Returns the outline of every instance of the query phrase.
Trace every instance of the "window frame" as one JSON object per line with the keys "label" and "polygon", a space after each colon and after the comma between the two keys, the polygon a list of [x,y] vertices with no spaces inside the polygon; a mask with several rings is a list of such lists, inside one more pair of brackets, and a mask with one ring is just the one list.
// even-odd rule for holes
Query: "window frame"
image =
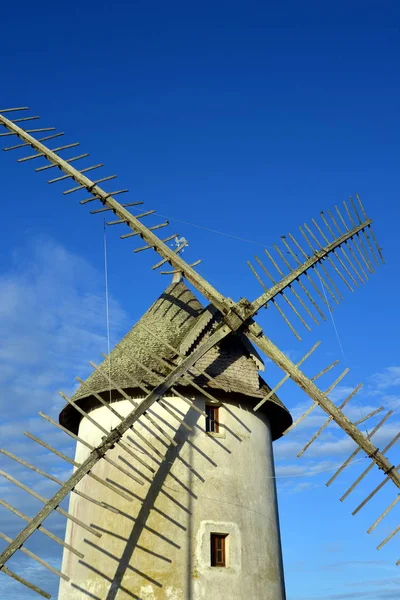
{"label": "window frame", "polygon": [[[219,405],[213,404],[206,404],[205,407],[206,416],[205,419],[205,429],[206,433],[211,434],[220,434],[220,416]],[[212,418],[209,414],[209,411],[213,413]]]}
{"label": "window frame", "polygon": [[[218,533],[212,532],[210,535],[210,566],[214,568],[227,568],[227,541],[228,534]],[[218,556],[220,552],[221,554],[220,561]],[[220,542],[220,548],[218,546]]]}

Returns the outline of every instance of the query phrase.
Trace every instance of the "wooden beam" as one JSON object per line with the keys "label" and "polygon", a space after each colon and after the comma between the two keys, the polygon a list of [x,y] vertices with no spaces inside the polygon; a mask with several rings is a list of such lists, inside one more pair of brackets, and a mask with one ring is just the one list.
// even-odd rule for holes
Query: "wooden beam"
{"label": "wooden beam", "polygon": [[161,242],[158,237],[154,234],[111,196],[92,181],[56,154],[43,145],[27,132],[2,115],[0,113],[0,123],[6,126],[9,131],[17,135],[23,140],[30,143],[36,150],[43,153],[49,161],[60,168],[64,173],[72,176],[82,187],[90,190],[90,192],[110,208],[112,208],[120,219],[126,221],[133,231],[138,232],[146,242],[157,250],[158,254],[175,268],[183,273],[184,277],[191,283],[210,301],[223,313],[228,313],[234,302],[226,298],[202,277],[169,247]]}

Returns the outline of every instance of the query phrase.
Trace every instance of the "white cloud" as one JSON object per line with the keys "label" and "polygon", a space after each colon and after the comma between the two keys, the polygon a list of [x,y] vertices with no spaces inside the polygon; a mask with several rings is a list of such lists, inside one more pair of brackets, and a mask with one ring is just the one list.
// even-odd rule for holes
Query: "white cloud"
{"label": "white cloud", "polygon": [[[68,394],[74,385],[74,375],[86,377],[91,369],[88,364],[89,359],[97,360],[101,352],[107,350],[104,277],[87,262],[49,239],[38,239],[29,246],[14,252],[10,270],[0,277],[0,408],[3,420],[0,426],[0,446],[62,480],[66,480],[71,473],[71,466],[24,436],[23,431],[27,430],[72,458],[75,444],[71,439],[36,415],[38,409],[56,418],[64,403],[56,392],[61,388]],[[0,468],[45,497],[50,497],[56,490],[56,484],[30,471],[4,455],[0,455]],[[2,477],[0,481],[0,497],[26,514],[33,515],[43,505]],[[20,574],[55,594],[58,583],[49,582],[48,572],[19,553],[9,561]],[[110,320],[112,339],[117,340],[128,327],[127,316],[115,300],[110,297]],[[44,558],[48,551],[50,542],[55,566],[60,566],[61,549],[38,532],[30,541],[30,547]],[[22,529],[25,523],[6,509],[0,506],[0,530],[13,537]],[[1,595],[14,600],[31,597],[26,588],[1,575]],[[52,530],[62,537],[65,525],[64,519],[55,513],[49,518]]]}
{"label": "white cloud", "polygon": [[377,392],[391,388],[400,386],[400,366],[392,366],[386,368],[380,372],[373,374],[368,380],[368,386]]}
{"label": "white cloud", "polygon": [[[44,409],[52,402],[56,390],[61,386],[72,386],[74,375],[84,375],[88,373],[88,360],[98,357],[101,351],[106,351],[106,321],[104,283],[101,275],[83,259],[68,251],[58,244],[47,239],[35,240],[31,246],[14,253],[13,262],[9,271],[0,278],[0,338],[3,342],[0,346],[0,406],[5,406],[12,401],[19,411],[37,406]],[[126,324],[126,314],[112,298],[110,304],[111,330],[115,338]]]}
{"label": "white cloud", "polygon": [[276,469],[276,478],[297,477],[303,476],[310,477],[320,474],[318,473],[324,473],[336,467],[337,463],[333,461],[299,461],[299,464],[292,464],[278,465]]}

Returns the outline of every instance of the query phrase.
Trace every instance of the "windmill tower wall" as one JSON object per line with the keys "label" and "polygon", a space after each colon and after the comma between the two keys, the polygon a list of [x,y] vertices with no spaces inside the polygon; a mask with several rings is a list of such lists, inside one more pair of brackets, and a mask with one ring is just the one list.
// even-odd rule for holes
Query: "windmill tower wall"
{"label": "windmill tower wall", "polygon": [[[119,510],[120,515],[96,506],[76,495],[72,496],[69,511],[84,522],[95,526],[102,535],[99,540],[69,521],[65,541],[86,556],[83,561],[66,550],[64,554],[62,571],[70,577],[73,585],[62,580],[58,600],[70,600],[91,598],[127,600],[133,598],[144,600],[200,600],[210,598],[284,600],[284,588],[270,426],[267,417],[261,417],[245,406],[229,400],[227,395],[219,409],[221,425],[220,434],[205,433],[205,419],[180,399],[169,397],[168,404],[194,430],[190,432],[160,408],[156,409],[163,421],[163,426],[179,445],[167,452],[166,458],[151,479],[141,486],[103,461],[96,468],[95,473],[104,479],[115,482],[133,498],[131,503],[87,477],[79,489]],[[211,534],[226,535],[225,551],[226,567],[212,567],[210,561]],[[117,447],[110,456],[128,471],[142,479],[152,474]],[[84,418],[79,425],[79,436],[93,446],[100,442],[102,433]],[[118,423],[104,406],[91,411],[91,416],[108,430]],[[141,449],[139,456],[150,465],[157,467],[157,454],[139,442]],[[142,425],[138,431],[163,454],[166,448]],[[81,462],[87,457],[89,450],[78,442],[75,461]],[[126,399],[113,405],[122,414],[128,414],[132,407]],[[196,398],[196,405],[204,410],[204,399]]]}
{"label": "windmill tower wall", "polygon": [[[124,497],[90,477],[85,477],[79,484],[78,490],[104,504],[100,507],[75,494],[71,495],[69,512],[102,534],[99,539],[71,521],[67,522],[66,542],[85,556],[82,560],[68,550],[64,551],[62,570],[72,581],[60,583],[59,600],[129,600],[202,600],[207,598],[241,600],[281,600],[285,598],[272,444],[291,423],[290,415],[274,394],[261,411],[253,412],[254,404],[271,390],[257,374],[262,363],[254,349],[238,336],[229,336],[226,343],[209,351],[197,366],[208,374],[195,380],[205,394],[184,382],[178,389],[203,412],[208,405],[218,409],[218,431],[207,431],[206,418],[175,394],[164,398],[170,412],[156,402],[149,412],[152,422],[142,417],[124,439],[137,456],[137,460],[118,446],[106,455],[123,469],[124,474],[104,459],[97,463],[93,472],[121,492]],[[132,411],[132,404],[117,391],[122,389],[136,402],[140,402],[145,394],[133,382],[145,382],[147,387],[158,384],[151,374],[166,375],[162,361],[175,361],[171,347],[178,348],[180,354],[188,352],[214,329],[214,315],[202,306],[182,282],[171,285],[112,352],[102,374],[96,370],[73,398],[107,432],[120,423],[118,418],[97,400],[99,394],[123,417]],[[68,405],[60,414],[60,421],[86,443],[77,442],[76,462],[81,463],[89,454],[90,448],[100,443],[104,432]],[[109,380],[117,385],[111,393]]]}

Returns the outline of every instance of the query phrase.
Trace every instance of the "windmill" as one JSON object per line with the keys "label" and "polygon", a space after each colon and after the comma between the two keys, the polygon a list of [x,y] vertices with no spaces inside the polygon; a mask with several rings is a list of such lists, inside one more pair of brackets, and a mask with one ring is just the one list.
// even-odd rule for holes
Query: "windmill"
{"label": "windmill", "polygon": [[[379,450],[370,439],[391,415],[390,410],[367,436],[341,411],[360,389],[360,384],[338,407],[328,398],[329,394],[344,378],[348,369],[338,375],[324,392],[314,383],[336,366],[337,360],[317,374],[309,377],[303,371],[303,364],[317,348],[317,343],[296,364],[273,343],[254,319],[262,308],[274,305],[294,335],[300,339],[299,334],[281,306],[281,299],[303,327],[310,328],[300,312],[304,312],[315,322],[343,299],[341,286],[351,290],[366,282],[383,258],[360,198],[344,204],[342,211],[335,207],[335,212],[321,213],[321,222],[300,228],[302,243],[291,235],[281,238],[281,246],[274,246],[274,255],[266,251],[268,266],[257,257],[256,265],[248,264],[263,288],[261,295],[251,302],[245,297],[238,302],[224,296],[194,269],[201,261],[188,264],[180,254],[187,243],[185,237],[174,250],[168,244],[177,234],[160,239],[155,231],[168,226],[167,221],[147,228],[142,221],[155,210],[133,215],[128,209],[142,203],[136,202],[121,204],[114,198],[128,190],[105,191],[99,185],[117,177],[113,175],[94,180],[89,179],[87,173],[104,165],[99,164],[77,169],[74,163],[89,156],[83,153],[63,161],[60,155],[63,151],[78,146],[77,142],[50,149],[42,143],[63,135],[50,128],[23,129],[25,123],[38,117],[9,118],[9,114],[26,109],[22,107],[0,111],[0,122],[7,130],[1,137],[19,138],[20,143],[6,147],[5,151],[34,148],[35,153],[21,158],[17,162],[45,159],[46,164],[35,169],[40,172],[58,168],[64,175],[50,179],[49,183],[74,181],[77,185],[64,191],[64,195],[88,191],[89,196],[79,201],[83,205],[97,201],[101,206],[90,213],[114,213],[117,218],[106,224],[127,226],[132,231],[121,235],[121,239],[140,238],[146,243],[134,251],[156,250],[160,258],[153,270],[169,264],[177,279],[186,279],[210,304],[205,308],[195,305],[196,318],[187,322],[187,329],[177,345],[163,339],[156,342],[165,346],[166,354],[155,354],[151,366],[139,355],[134,357],[140,375],[132,383],[129,370],[123,383],[113,379],[114,356],[106,357],[102,365],[91,363],[96,377],[103,378],[105,388],[99,393],[92,384],[88,394],[73,399],[63,395],[66,405],[60,424],[41,412],[44,418],[78,442],[81,460],[73,461],[45,442],[30,434],[32,440],[75,467],[74,473],[66,482],[58,480],[59,489],[50,500],[37,495],[44,507],[31,519],[1,499],[1,505],[28,523],[14,539],[3,537],[9,543],[0,556],[0,570],[45,598],[48,593],[12,570],[6,563],[18,552],[24,552],[74,587],[76,595],[63,597],[99,597],[94,590],[85,590],[73,581],[72,569],[67,576],[25,548],[26,541],[37,530],[64,547],[64,566],[72,558],[107,582],[109,589],[107,600],[116,597],[139,597],[123,587],[122,578],[111,580],[101,566],[87,563],[82,548],[58,538],[42,524],[55,511],[59,511],[79,534],[75,539],[84,541],[85,532],[98,539],[102,534],[102,525],[92,523],[90,509],[85,520],[78,518],[73,508],[85,502],[114,516],[124,515],[119,502],[132,502],[132,494],[119,481],[129,481],[129,485],[143,487],[147,479],[151,495],[163,470],[176,459],[180,440],[169,432],[172,418],[178,425],[178,431],[189,431],[196,426],[195,416],[207,419],[210,427],[219,421],[197,401],[197,393],[216,407],[220,401],[208,358],[224,354],[221,349],[233,339],[255,364],[261,366],[262,360],[255,347],[282,370],[283,378],[273,387],[260,385],[258,401],[247,412],[250,419],[273,405],[281,420],[281,427],[287,433],[316,408],[320,407],[327,415],[326,423],[319,429],[300,453],[304,453],[331,421],[335,422],[358,446],[328,482],[332,483],[360,452],[365,454],[370,463],[341,499],[347,497],[361,480],[376,466],[383,472],[382,481],[352,513],[358,512],[389,481],[400,489],[399,467],[394,466],[385,455],[400,437],[400,432],[384,449]],[[289,378],[313,400],[310,408],[292,425],[276,393]],[[211,558],[221,567],[226,550],[224,539],[235,538],[235,531],[215,532],[210,518]],[[268,598],[284,598],[283,578],[279,564],[279,529],[274,533],[275,585]],[[97,430],[97,438],[81,437],[81,430],[67,420],[73,414]],[[147,321],[138,322],[141,339],[147,341],[161,336]],[[179,305],[179,295],[188,293],[180,280],[168,293]],[[46,477],[52,477],[7,451],[2,449],[3,454]],[[34,492],[2,470],[0,475],[28,493]],[[186,406],[189,412],[180,414],[169,400],[172,396]],[[397,496],[370,528],[375,528],[397,502]],[[102,422],[103,411],[112,412],[111,429]],[[60,509],[60,502],[71,493],[70,511]],[[188,477],[202,477],[189,464]],[[386,544],[399,531],[398,526],[379,546]],[[171,583],[169,597],[180,598]],[[135,500],[145,505],[149,497],[145,494]],[[145,430],[164,447],[151,443]],[[46,132],[45,137],[37,139],[31,135]],[[117,400],[124,402],[124,411],[118,409]],[[112,503],[103,501],[110,493],[114,499]],[[190,576],[201,580],[202,574],[192,572]],[[140,395],[132,396],[131,389],[140,390]],[[101,471],[94,470],[99,465],[107,467]],[[127,355],[122,352],[121,366]],[[215,435],[213,443],[222,443]],[[266,286],[265,275],[272,285]],[[380,409],[362,419],[374,416]]]}

